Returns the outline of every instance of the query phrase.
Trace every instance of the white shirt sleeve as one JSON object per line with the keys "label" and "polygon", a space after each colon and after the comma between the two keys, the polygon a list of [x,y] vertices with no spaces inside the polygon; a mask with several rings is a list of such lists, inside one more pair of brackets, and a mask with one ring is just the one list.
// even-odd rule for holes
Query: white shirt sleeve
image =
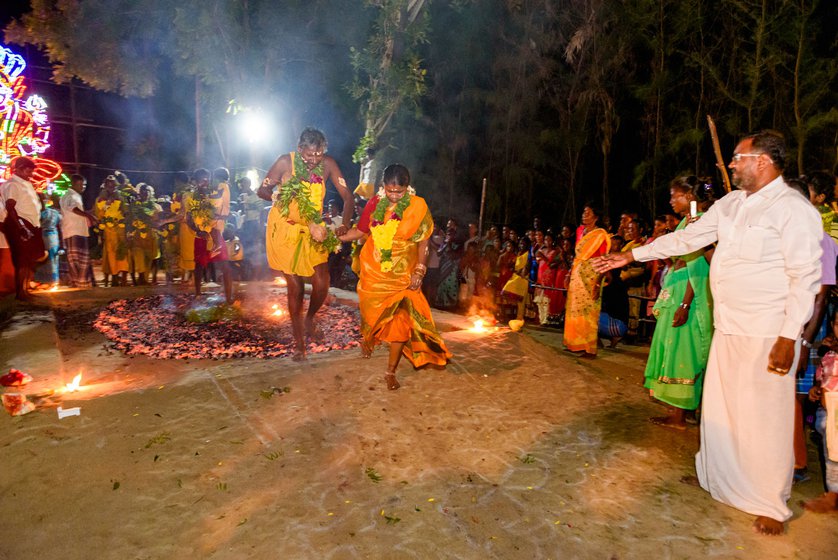
{"label": "white shirt sleeve", "polygon": [[632,249],[632,254],[636,261],[647,261],[667,258],[673,256],[685,255],[714,243],[718,238],[718,218],[717,205],[722,204],[721,200],[714,205],[695,222],[688,224],[685,228],[657,238],[652,243]]}
{"label": "white shirt sleeve", "polygon": [[781,328],[780,336],[794,340],[799,337],[805,324],[812,314],[815,294],[819,292],[822,272],[821,258],[822,250],[820,242],[822,235],[822,222],[813,207],[809,215],[795,215],[784,224],[780,247],[785,263],[785,271],[789,281],[788,294],[785,304],[785,319]]}

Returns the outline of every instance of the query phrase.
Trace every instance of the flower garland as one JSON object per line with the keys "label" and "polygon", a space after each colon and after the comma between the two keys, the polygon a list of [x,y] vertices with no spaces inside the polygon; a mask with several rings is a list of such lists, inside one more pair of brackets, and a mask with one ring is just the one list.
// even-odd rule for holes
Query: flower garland
{"label": "flower garland", "polygon": [[379,251],[381,272],[389,272],[393,269],[392,256],[392,246],[396,231],[399,226],[405,210],[410,204],[411,195],[409,191],[400,199],[389,216],[389,220],[385,221],[385,214],[390,202],[379,190],[380,198],[372,215],[370,228],[375,248]]}
{"label": "flower garland", "polygon": [[141,239],[145,239],[150,235],[153,222],[153,216],[155,209],[152,202],[142,202],[136,199],[133,203],[129,204],[129,213],[131,217],[130,223],[131,227],[130,233],[133,240]]}
{"label": "flower garland", "polygon": [[126,226],[125,221],[125,217],[122,211],[122,205],[123,201],[118,197],[112,200],[102,199],[98,200],[96,204],[99,219],[98,230],[104,234],[109,231],[113,234],[116,234],[116,259],[121,260],[127,256],[127,248],[125,242],[124,236],[118,234],[119,230],[123,230]]}
{"label": "flower garland", "polygon": [[[324,182],[323,174],[324,170],[322,161],[312,170],[307,169],[301,157],[293,157],[294,165],[294,175],[285,183],[272,196],[275,206],[280,210],[280,214],[286,219],[289,215],[291,201],[296,202],[300,216],[306,223],[323,224],[323,219],[321,213],[312,202],[310,196],[310,185]],[[319,243],[315,241],[312,243],[319,244],[328,254],[337,251],[341,244],[333,230],[327,230],[327,236],[325,240]],[[300,179],[307,176],[307,180]]]}
{"label": "flower garland", "polygon": [[215,206],[210,198],[211,194],[200,194],[196,192],[187,200],[188,206],[188,210],[191,215],[196,227],[201,231],[208,232],[212,230],[215,220]]}

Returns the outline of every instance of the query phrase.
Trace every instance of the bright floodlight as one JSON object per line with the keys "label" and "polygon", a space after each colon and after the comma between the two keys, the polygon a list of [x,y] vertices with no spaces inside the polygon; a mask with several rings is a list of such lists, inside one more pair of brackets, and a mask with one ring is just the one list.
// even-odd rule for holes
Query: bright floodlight
{"label": "bright floodlight", "polygon": [[262,143],[270,139],[272,131],[270,119],[268,115],[261,111],[256,110],[252,111],[247,111],[240,114],[239,127],[242,135],[250,144]]}
{"label": "bright floodlight", "polygon": [[258,188],[260,184],[260,176],[259,172],[255,169],[250,169],[245,172],[245,176],[249,178],[251,182],[251,190],[255,192]]}

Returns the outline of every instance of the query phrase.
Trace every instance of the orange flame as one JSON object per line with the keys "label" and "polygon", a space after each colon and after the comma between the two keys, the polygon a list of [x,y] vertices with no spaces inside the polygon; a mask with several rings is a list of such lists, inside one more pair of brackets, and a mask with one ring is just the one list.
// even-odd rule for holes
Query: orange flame
{"label": "orange flame", "polygon": [[487,329],[485,323],[482,319],[475,319],[473,326],[469,331],[477,333],[483,333],[487,332]]}
{"label": "orange flame", "polygon": [[65,385],[64,392],[74,392],[79,390],[82,376],[81,372],[73,378],[72,382]]}

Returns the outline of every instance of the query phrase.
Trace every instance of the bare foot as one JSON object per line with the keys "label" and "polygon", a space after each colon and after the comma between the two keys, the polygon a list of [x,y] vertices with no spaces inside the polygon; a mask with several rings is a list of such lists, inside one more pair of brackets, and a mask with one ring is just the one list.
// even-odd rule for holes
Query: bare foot
{"label": "bare foot", "polygon": [[316,324],[313,319],[306,318],[305,322],[305,326],[306,336],[310,337],[312,341],[320,343],[324,341],[324,335],[321,329]]}
{"label": "bare foot", "polygon": [[784,523],[780,521],[764,516],[758,516],[753,523],[753,528],[755,532],[766,535],[781,535],[784,531]]}
{"label": "bare foot", "polygon": [[616,348],[619,343],[622,339],[622,337],[618,336],[610,338],[610,344],[609,348]]}
{"label": "bare foot", "polygon": [[370,358],[373,352],[373,349],[370,343],[362,340],[360,344],[361,354],[362,358]]}
{"label": "bare foot", "polygon": [[649,418],[650,422],[655,425],[672,429],[682,431],[686,430],[686,423],[682,420],[680,420],[671,416],[665,416],[661,417],[655,417]]}
{"label": "bare foot", "polygon": [[691,486],[700,487],[700,483],[698,479],[695,475],[685,475],[680,478],[680,482]]}
{"label": "bare foot", "polygon": [[838,493],[834,492],[827,492],[817,498],[801,502],[803,508],[814,513],[838,513]]}
{"label": "bare foot", "polygon": [[296,362],[301,362],[306,360],[306,349],[304,344],[298,345],[295,349],[294,353],[292,355],[292,360]]}
{"label": "bare foot", "polygon": [[385,372],[385,379],[387,386],[388,390],[397,390],[400,386],[396,378],[395,373],[389,372]]}

